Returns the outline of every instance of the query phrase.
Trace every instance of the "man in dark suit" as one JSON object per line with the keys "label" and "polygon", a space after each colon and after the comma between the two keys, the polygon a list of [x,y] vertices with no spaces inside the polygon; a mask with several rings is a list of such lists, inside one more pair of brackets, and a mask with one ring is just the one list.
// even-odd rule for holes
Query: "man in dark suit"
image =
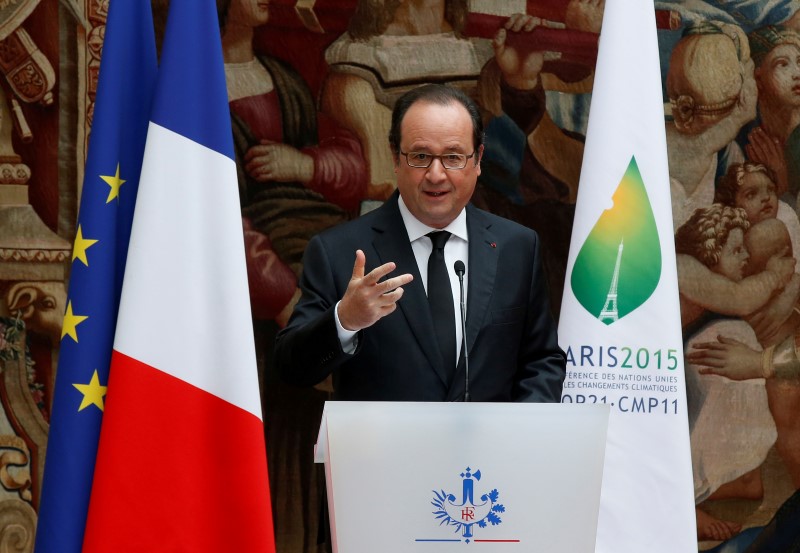
{"label": "man in dark suit", "polygon": [[[276,362],[285,380],[302,385],[315,385],[333,373],[334,397],[341,400],[462,401],[468,386],[471,401],[559,402],[565,371],[565,355],[558,345],[541,264],[540,240],[534,231],[468,205],[480,173],[480,162],[483,152],[483,126],[477,106],[459,90],[440,85],[429,85],[407,92],[395,105],[389,139],[394,158],[398,190],[383,206],[347,224],[337,226],[314,237],[306,248],[301,286],[302,296],[286,328],[279,333],[276,342]],[[456,260],[466,264],[466,339],[462,341],[460,285],[453,268]]]}

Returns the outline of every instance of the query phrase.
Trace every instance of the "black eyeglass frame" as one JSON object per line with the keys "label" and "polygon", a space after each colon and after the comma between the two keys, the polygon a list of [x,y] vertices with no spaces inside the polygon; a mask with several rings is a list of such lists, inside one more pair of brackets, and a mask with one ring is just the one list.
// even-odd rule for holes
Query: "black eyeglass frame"
{"label": "black eyeglass frame", "polygon": [[[478,150],[475,150],[469,155],[455,153],[439,154],[432,154],[425,152],[403,152],[402,150],[398,150],[400,154],[404,156],[409,167],[416,168],[430,168],[436,158],[439,160],[445,170],[461,170],[465,169],[469,160],[474,157]],[[460,167],[446,167],[443,157],[457,155],[459,156],[464,155],[464,165]],[[423,154],[429,156],[430,160],[427,165],[412,165],[408,156],[412,154]]]}

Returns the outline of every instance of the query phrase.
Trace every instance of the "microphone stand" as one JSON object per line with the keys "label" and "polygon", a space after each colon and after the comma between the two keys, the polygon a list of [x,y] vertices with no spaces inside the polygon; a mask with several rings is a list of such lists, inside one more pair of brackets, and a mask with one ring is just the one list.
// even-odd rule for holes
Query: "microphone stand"
{"label": "microphone stand", "polygon": [[469,381],[469,360],[466,336],[466,311],[465,302],[464,283],[465,265],[460,259],[454,263],[454,269],[459,279],[460,289],[460,308],[461,316],[462,342],[461,344],[464,352],[465,366],[465,389],[464,402],[470,402]]}

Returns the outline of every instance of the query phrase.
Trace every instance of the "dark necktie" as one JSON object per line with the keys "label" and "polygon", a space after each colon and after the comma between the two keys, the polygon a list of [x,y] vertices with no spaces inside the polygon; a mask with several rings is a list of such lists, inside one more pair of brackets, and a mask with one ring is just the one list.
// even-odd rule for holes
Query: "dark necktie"
{"label": "dark necktie", "polygon": [[444,247],[451,234],[445,231],[440,231],[427,234],[434,245],[428,261],[428,283],[427,292],[437,340],[442,354],[445,368],[450,376],[455,372],[456,364],[456,348],[455,315],[452,290],[444,255]]}

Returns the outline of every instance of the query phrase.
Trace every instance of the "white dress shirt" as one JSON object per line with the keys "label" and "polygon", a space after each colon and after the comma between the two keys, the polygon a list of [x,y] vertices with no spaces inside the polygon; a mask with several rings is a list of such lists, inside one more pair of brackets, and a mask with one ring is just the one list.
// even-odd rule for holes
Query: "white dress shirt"
{"label": "white dress shirt", "polygon": [[[454,322],[456,333],[456,360],[460,352],[462,337],[460,297],[460,286],[458,277],[453,268],[456,261],[460,259],[468,270],[468,237],[466,219],[466,210],[462,210],[458,216],[449,225],[442,229],[436,229],[428,226],[419,221],[408,209],[401,196],[398,202],[400,213],[407,231],[423,285],[427,293],[428,259],[432,250],[432,243],[427,234],[435,231],[442,230],[450,232],[451,236],[446,243],[444,251],[446,266],[450,269],[448,273],[453,295],[455,317]],[[357,332],[344,329],[339,320],[337,303],[335,314],[338,335],[345,353],[353,353],[357,345],[356,339]],[[464,274],[464,289],[466,295],[469,270]]]}

